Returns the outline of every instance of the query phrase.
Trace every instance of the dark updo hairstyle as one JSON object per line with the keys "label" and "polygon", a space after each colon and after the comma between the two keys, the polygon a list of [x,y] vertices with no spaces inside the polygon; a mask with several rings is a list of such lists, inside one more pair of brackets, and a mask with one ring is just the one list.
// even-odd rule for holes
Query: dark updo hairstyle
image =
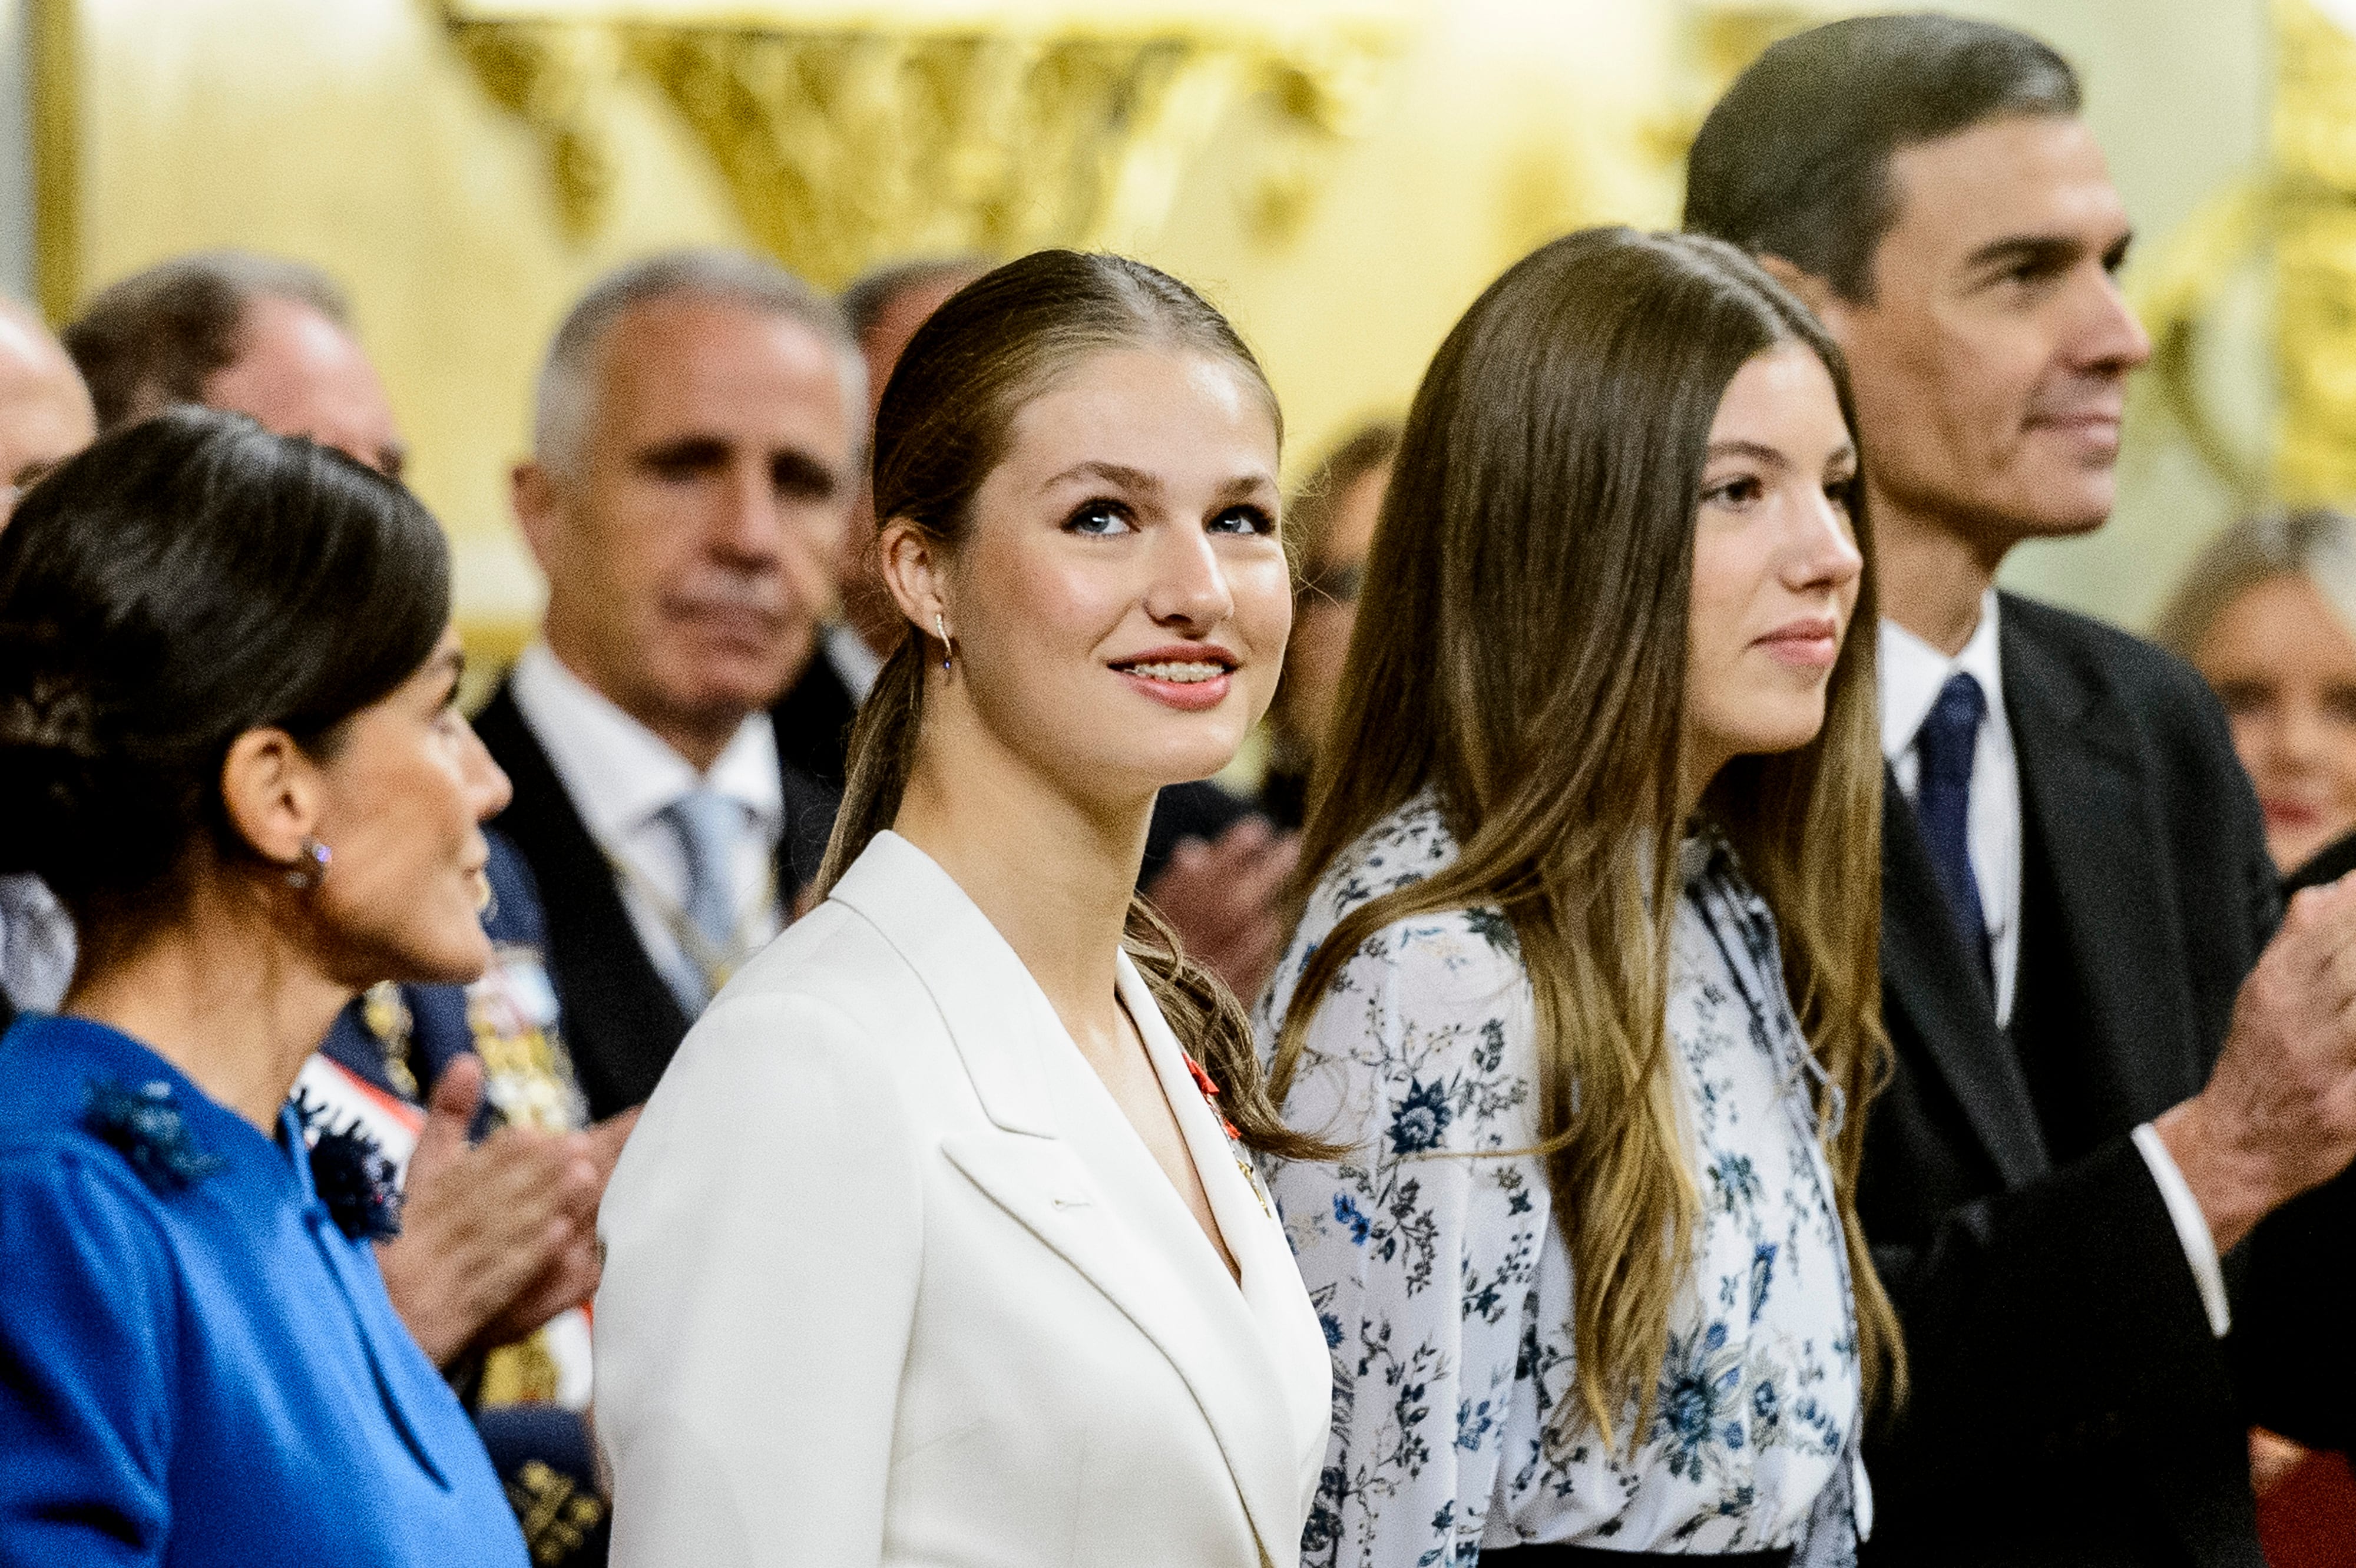
{"label": "dark updo hairstyle", "polygon": [[37,873],[84,926],[166,906],[192,851],[207,835],[225,855],[242,854],[220,792],[220,773],[233,740],[255,727],[281,727],[314,755],[331,755],[343,721],[390,693],[423,664],[448,624],[450,585],[447,546],[434,518],[403,488],[327,447],[270,435],[242,415],[180,407],[106,437],[35,486],[0,534],[0,871]]}
{"label": "dark updo hairstyle", "polygon": [[[1041,251],[992,270],[951,296],[915,333],[884,392],[873,436],[873,507],[879,527],[907,521],[951,554],[964,540],[976,491],[1006,456],[1012,423],[1022,408],[1088,355],[1124,348],[1165,347],[1228,362],[1260,390],[1281,435],[1277,403],[1255,358],[1221,313],[1186,285],[1142,263],[1117,255]],[[1222,1085],[1221,1108],[1248,1146],[1294,1158],[1330,1157],[1328,1146],[1287,1130],[1267,1095],[1247,1014],[1214,975],[1184,955],[1171,927],[1141,897],[1131,904],[1123,942],[1177,1038]],[[822,896],[898,812],[921,730],[930,630],[911,624],[862,704],[852,733],[844,797],[816,886]]]}

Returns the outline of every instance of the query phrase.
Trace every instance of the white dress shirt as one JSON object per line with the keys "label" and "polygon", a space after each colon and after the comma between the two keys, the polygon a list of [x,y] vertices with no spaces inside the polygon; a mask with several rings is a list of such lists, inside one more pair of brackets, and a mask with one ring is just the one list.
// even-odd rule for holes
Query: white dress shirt
{"label": "white dress shirt", "polygon": [[77,940],[73,921],[44,883],[32,874],[0,875],[0,987],[20,1011],[55,1012],[69,987],[77,959]]}
{"label": "white dress shirt", "polygon": [[829,626],[821,635],[819,651],[849,692],[855,704],[863,702],[880,674],[884,661],[848,623],[838,622]]}
{"label": "white dress shirt", "polygon": [[518,660],[509,684],[519,712],[542,747],[593,838],[619,864],[618,886],[642,946],[675,990],[701,991],[704,978],[674,930],[688,895],[688,863],[678,832],[663,813],[676,800],[701,785],[739,803],[747,826],[736,838],[730,862],[740,954],[752,952],[775,936],[782,925],[774,868],[785,811],[774,726],[766,713],[750,714],[709,770],[701,775],[669,745],[565,667],[542,643],[533,643]]}
{"label": "white dress shirt", "polygon": [[[1999,596],[1993,585],[1983,596],[1979,624],[1962,650],[1951,657],[1889,618],[1879,622],[1879,697],[1883,753],[1910,803],[1917,798],[1921,768],[1914,739],[1949,677],[1967,671],[1979,682],[1987,704],[1975,748],[1966,826],[1968,845],[1987,927],[1996,991],[1996,1017],[2000,1026],[2008,1025],[2013,1012],[2019,968],[2023,865],[2023,814],[2019,768],[2004,698],[1999,650]],[[2230,1327],[2230,1312],[2215,1243],[2195,1197],[2154,1127],[2147,1122],[2132,1134],[2164,1199],[2193,1273],[2213,1333],[2222,1337]]]}

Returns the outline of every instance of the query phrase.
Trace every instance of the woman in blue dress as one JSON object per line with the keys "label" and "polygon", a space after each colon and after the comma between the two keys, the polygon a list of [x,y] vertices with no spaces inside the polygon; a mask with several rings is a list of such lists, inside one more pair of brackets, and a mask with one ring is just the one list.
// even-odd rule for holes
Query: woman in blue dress
{"label": "woman in blue dress", "polygon": [[1346,759],[1312,804],[1301,864],[1316,884],[1261,1017],[1288,1122],[1355,1152],[1269,1176],[1334,1359],[1333,1433],[1303,1556],[1319,1568],[1544,1567],[1708,1557],[1762,1568],[1849,1562],[1871,1513],[1856,1445],[1868,1395],[1891,1384],[1896,1331],[1855,1222],[1863,1104],[1885,1058],[1876,972],[1880,761],[1872,689],[1872,604],[1855,432],[1838,353],[1801,305],[1729,246],[1616,230],[1576,233],[1534,252],[1491,286],[1443,344],[1412,407],[1367,566],[1330,749]]}
{"label": "woman in blue dress", "polygon": [[0,1042],[0,1562],[52,1564],[523,1568],[519,1530],[462,1408],[391,1311],[369,1241],[395,1222],[388,1170],[370,1145],[287,1102],[298,1071],[348,999],[378,980],[464,982],[490,956],[476,913],[487,846],[478,826],[508,790],[455,705],[460,655],[449,625],[449,559],[437,524],[400,486],[311,443],[273,437],[241,417],[187,409],[115,435],[64,466],[29,494],[0,538],[0,867],[40,875],[76,917],[81,957],[59,1015],[22,1017]]}

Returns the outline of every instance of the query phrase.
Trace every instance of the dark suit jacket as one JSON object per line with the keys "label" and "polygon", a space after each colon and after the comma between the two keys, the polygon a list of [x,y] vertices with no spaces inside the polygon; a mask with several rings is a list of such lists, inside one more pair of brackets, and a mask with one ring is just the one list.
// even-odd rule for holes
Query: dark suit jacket
{"label": "dark suit jacket", "polygon": [[799,679],[770,707],[781,760],[829,789],[840,793],[845,778],[850,730],[856,715],[858,703],[821,648],[814,650]]}
{"label": "dark suit jacket", "polygon": [[1901,1416],[1877,1422],[1865,1451],[1879,1515],[1867,1563],[2234,1564],[2260,1568],[2244,1431],[2250,1418],[2336,1447],[2350,1423],[2345,1325],[2325,1340],[2288,1341],[2317,1327],[2316,1295],[2346,1281],[2314,1241],[2344,1220],[2334,1188],[2263,1225],[2228,1275],[2250,1274],[2227,1342],[2213,1338],[2166,1206],[2129,1133],[2201,1088],[2222,1047],[2237,992],[2277,920],[2277,894],[2255,801],[2207,687],[2179,660],[2099,623],[2008,595],[2000,611],[2004,696],[2019,757],[2025,823],[2021,967],[2012,1028],[1999,1030],[1988,992],[1943,901],[1910,806],[1892,783],[1885,797],[1883,1007],[1898,1058],[1892,1082],[1872,1108],[1859,1208],[1878,1265],[1904,1320],[1914,1389]]}
{"label": "dark suit jacket", "polygon": [[2285,897],[2303,888],[2330,883],[2356,869],[2356,832],[2334,841],[2286,876],[2284,883]]}
{"label": "dark suit jacket", "polygon": [[[576,1073],[594,1116],[600,1120],[648,1099],[691,1022],[638,940],[614,873],[503,682],[475,721],[477,733],[512,781],[513,800],[493,824],[519,849],[538,882],[546,919],[549,970],[559,997]],[[779,844],[777,885],[786,904],[815,875],[831,824],[834,797],[781,758],[785,828]]]}

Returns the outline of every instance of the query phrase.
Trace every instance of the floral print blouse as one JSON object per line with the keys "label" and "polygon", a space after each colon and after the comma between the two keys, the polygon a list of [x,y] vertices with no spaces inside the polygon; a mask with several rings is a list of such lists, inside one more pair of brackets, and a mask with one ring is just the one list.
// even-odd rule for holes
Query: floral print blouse
{"label": "floral print blouse", "polygon": [[[1290,1124],[1355,1146],[1338,1164],[1271,1164],[1266,1173],[1335,1359],[1333,1427],[1320,1492],[1303,1539],[1311,1568],[1428,1568],[1476,1563],[1481,1548],[1550,1541],[1704,1556],[1793,1546],[1802,1564],[1850,1563],[1870,1506],[1856,1452],[1861,1394],[1852,1295],[1840,1222],[1811,1096],[1815,1065],[1789,1007],[1772,918],[1721,840],[1705,832],[1683,844],[1667,1026],[1700,1214],[1695,1264],[1672,1310],[1670,1346],[1642,1443],[1611,1452],[1576,1409],[1569,1268],[1542,1160],[1523,1151],[1538,1143],[1534,1004],[1512,927],[1498,910],[1470,908],[1388,925],[1351,958],[1312,1024],[1285,1111]],[[1346,911],[1448,865],[1457,848],[1428,795],[1373,828],[1322,877],[1257,1019],[1267,1056],[1306,960]],[[1575,1418],[1553,1437],[1547,1428],[1567,1401]]]}

